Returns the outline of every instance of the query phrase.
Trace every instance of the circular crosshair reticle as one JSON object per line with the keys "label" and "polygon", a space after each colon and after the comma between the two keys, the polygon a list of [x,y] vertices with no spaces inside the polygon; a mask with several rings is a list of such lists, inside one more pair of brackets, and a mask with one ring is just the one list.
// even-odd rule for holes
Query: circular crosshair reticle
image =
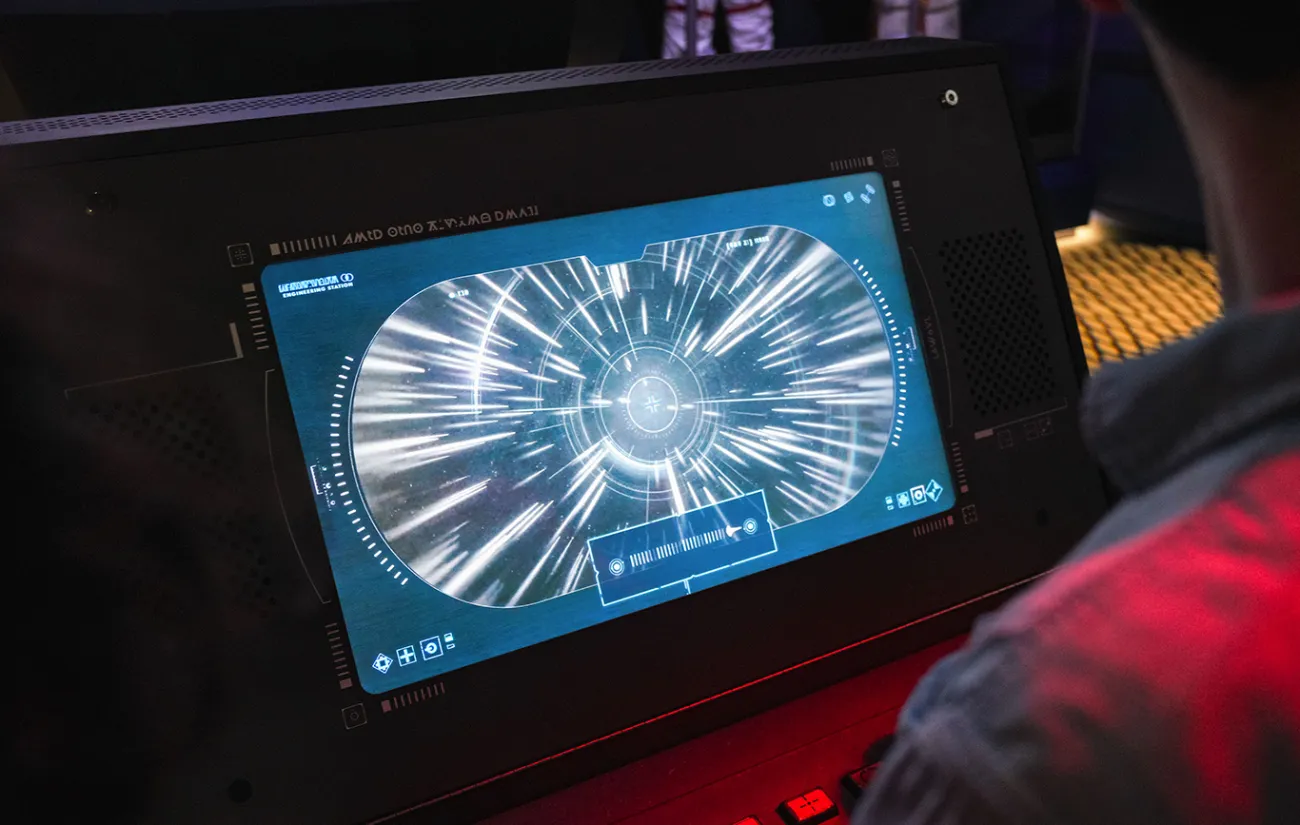
{"label": "circular crosshair reticle", "polygon": [[763,489],[775,528],[814,518],[842,506],[868,482],[886,448],[895,402],[893,365],[882,318],[857,274],[833,249],[804,233],[780,226],[750,228],[650,245],[639,261],[595,267],[585,257],[463,277],[428,287],[405,302],[380,327],[360,364],[351,413],[352,452],[362,493],[374,522],[395,554],[429,585],[454,598],[483,606],[515,607],[557,597],[596,583],[586,539]]}

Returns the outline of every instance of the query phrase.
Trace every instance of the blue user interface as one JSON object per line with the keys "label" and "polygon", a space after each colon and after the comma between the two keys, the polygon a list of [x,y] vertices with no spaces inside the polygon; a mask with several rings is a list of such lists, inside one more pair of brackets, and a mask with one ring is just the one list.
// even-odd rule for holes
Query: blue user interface
{"label": "blue user interface", "polygon": [[867,173],[514,226],[273,264],[261,279],[351,645],[364,689],[379,694],[942,512],[952,507],[951,482],[881,176]]}

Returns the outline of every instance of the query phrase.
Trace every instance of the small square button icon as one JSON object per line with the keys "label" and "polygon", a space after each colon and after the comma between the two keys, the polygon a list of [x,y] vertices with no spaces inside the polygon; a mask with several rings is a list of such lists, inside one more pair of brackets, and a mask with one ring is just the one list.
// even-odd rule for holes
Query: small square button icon
{"label": "small square button icon", "polygon": [[420,642],[420,650],[422,658],[427,661],[442,656],[444,652],[442,642],[440,637],[436,636],[424,640]]}
{"label": "small square button icon", "polygon": [[363,704],[358,703],[342,709],[342,716],[345,729],[353,729],[367,724],[367,717],[365,708]]}
{"label": "small square button icon", "polygon": [[232,244],[227,247],[229,263],[232,268],[238,268],[250,266],[254,263],[252,248],[249,243]]}

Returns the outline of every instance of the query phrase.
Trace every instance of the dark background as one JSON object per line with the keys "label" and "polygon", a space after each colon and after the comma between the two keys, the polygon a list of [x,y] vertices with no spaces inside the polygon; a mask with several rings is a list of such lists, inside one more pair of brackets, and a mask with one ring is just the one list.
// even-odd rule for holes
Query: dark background
{"label": "dark background", "polygon": [[[39,117],[545,68],[568,65],[654,59],[660,51],[663,0],[346,0],[8,0],[0,3],[0,57],[28,117]],[[963,11],[968,38],[1013,44],[1018,53],[1026,87],[1071,97],[1085,16],[1075,0],[966,0]],[[859,41],[872,37],[871,0],[772,0],[777,48]],[[716,26],[715,50],[728,52],[725,26]],[[1075,101],[1064,102],[1068,115]]]}
{"label": "dark background", "polygon": [[[653,59],[659,55],[663,0],[96,0],[0,0],[0,121],[577,65]],[[1197,186],[1175,122],[1134,25],[1123,16],[1100,18],[1092,42],[1080,0],[963,0],[964,37],[1004,44],[1011,52],[1030,132],[1076,150],[1074,162],[1042,169],[1062,226],[1084,222],[1091,207],[1135,231],[1179,243],[1205,244]],[[872,36],[871,0],[773,0],[776,46],[792,47],[863,40]],[[716,51],[729,51],[723,25],[715,31]]]}

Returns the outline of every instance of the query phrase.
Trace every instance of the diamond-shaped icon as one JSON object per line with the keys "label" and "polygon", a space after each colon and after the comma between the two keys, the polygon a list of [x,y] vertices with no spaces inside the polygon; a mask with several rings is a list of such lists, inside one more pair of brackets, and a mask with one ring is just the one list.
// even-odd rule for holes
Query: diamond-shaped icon
{"label": "diamond-shaped icon", "polygon": [[386,674],[393,664],[394,660],[390,657],[383,653],[377,655],[372,664],[373,668],[382,674]]}
{"label": "diamond-shaped icon", "polygon": [[414,646],[405,646],[397,650],[397,657],[399,665],[403,667],[415,663],[417,659]]}
{"label": "diamond-shaped icon", "polygon": [[926,499],[926,494],[924,485],[911,488],[910,493],[913,505],[917,505],[925,503]]}
{"label": "diamond-shaped icon", "polygon": [[932,501],[937,501],[944,490],[943,486],[932,479],[926,487],[925,492],[926,496]]}

